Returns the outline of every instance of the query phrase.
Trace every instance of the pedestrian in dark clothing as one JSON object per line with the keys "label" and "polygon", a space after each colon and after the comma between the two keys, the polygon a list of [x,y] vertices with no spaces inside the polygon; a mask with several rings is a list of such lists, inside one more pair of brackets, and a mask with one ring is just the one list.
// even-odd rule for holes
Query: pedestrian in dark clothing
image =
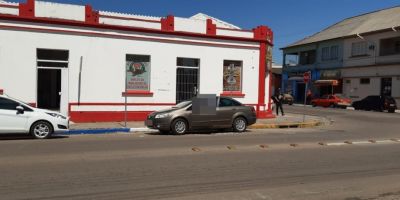
{"label": "pedestrian in dark clothing", "polygon": [[279,116],[279,108],[281,111],[282,116],[284,116],[283,106],[282,105],[284,100],[284,96],[280,93],[275,94],[277,95],[272,96],[272,99],[276,106],[276,115]]}
{"label": "pedestrian in dark clothing", "polygon": [[312,97],[313,95],[312,96],[312,92],[309,88],[307,91],[306,99],[306,103],[307,105],[311,104]]}

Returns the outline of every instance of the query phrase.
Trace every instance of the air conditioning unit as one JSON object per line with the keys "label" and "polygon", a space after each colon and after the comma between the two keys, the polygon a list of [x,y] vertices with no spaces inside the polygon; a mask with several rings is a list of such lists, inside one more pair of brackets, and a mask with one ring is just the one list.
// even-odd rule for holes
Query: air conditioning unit
{"label": "air conditioning unit", "polygon": [[368,48],[370,49],[368,50],[373,50],[371,51],[375,50],[375,45],[374,44],[370,44]]}

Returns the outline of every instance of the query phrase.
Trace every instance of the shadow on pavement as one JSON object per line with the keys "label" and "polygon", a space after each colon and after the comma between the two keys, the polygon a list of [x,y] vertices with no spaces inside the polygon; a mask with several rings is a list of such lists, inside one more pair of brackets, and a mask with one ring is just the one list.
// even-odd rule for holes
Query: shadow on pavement
{"label": "shadow on pavement", "polygon": [[[0,141],[5,140],[38,140],[33,137],[33,136],[22,134],[0,134]],[[68,136],[60,135],[55,135],[47,139],[50,139],[48,140],[57,139],[62,139],[69,138]]]}
{"label": "shadow on pavement", "polygon": [[[245,134],[249,132],[251,132],[251,130],[247,130],[244,132],[239,133],[237,132],[233,132],[232,130],[228,129],[221,129],[219,130],[202,130],[190,131],[184,134],[185,135],[213,135],[230,133],[233,134]],[[176,135],[172,134],[172,132],[167,133],[163,133],[157,131],[145,133],[147,135],[154,135],[175,136],[179,136],[181,135]]]}

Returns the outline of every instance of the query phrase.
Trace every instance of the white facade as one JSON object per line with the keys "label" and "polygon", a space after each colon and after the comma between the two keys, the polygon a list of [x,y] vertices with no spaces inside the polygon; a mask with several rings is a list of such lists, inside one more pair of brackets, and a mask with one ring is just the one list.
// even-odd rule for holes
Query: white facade
{"label": "white facade", "polygon": [[[17,21],[0,15],[0,88],[6,94],[32,104],[37,104],[38,98],[38,78],[37,49],[64,50],[69,51],[68,68],[58,68],[61,72],[60,111],[65,114],[73,115],[79,121],[109,121],[116,115],[124,111],[125,96],[121,93],[125,92],[126,60],[126,54],[150,56],[151,69],[150,74],[150,89],[147,94],[130,95],[127,99],[129,105],[127,110],[142,116],[144,113],[167,107],[176,103],[177,67],[177,58],[195,58],[200,60],[199,73],[199,93],[206,94],[212,93],[219,95],[223,93],[223,70],[224,60],[242,61],[242,85],[241,94],[237,96],[242,103],[253,105],[260,111],[268,112],[268,100],[261,105],[259,101],[260,49],[260,43],[252,38],[233,40],[222,37],[197,37],[189,35],[176,35],[150,31],[117,29],[113,30],[108,27],[102,27],[101,24],[112,24],[124,27],[138,27],[160,31],[162,24],[156,22],[154,18],[147,20],[124,15],[114,15],[115,18],[107,19],[101,15],[113,16],[112,13],[100,12],[98,27],[71,24],[71,25],[35,21],[35,17],[30,20]],[[79,12],[83,7],[67,5],[66,9],[74,9],[72,13],[62,13],[62,4],[36,2],[37,14],[46,18],[63,18],[74,21],[80,21],[85,20]],[[175,31],[182,32],[192,31],[193,33],[206,35],[206,21],[177,18],[175,22]],[[265,96],[269,97],[269,76],[266,76],[265,83]],[[106,115],[93,119],[84,119],[84,117]],[[141,117],[132,117],[133,120]]]}
{"label": "white facade", "polygon": [[[391,82],[391,94],[397,101],[400,101],[400,54],[386,55],[381,54],[383,48],[381,41],[384,39],[400,37],[400,32],[392,30],[390,31],[365,35],[358,37],[348,38],[344,40],[344,56],[342,72],[343,82],[343,93],[355,100],[361,99],[369,95],[378,95],[382,94],[382,90],[386,80],[392,81]],[[364,51],[366,55],[361,55],[359,56],[355,55],[354,45],[358,43],[362,45],[363,41],[366,46],[366,50],[356,50],[359,51]]]}

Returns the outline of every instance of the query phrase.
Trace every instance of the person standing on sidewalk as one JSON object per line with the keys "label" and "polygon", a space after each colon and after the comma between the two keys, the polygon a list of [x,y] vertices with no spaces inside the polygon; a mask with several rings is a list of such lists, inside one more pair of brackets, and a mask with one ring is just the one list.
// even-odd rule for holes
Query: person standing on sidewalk
{"label": "person standing on sidewalk", "polygon": [[308,89],[307,91],[306,100],[306,104],[309,105],[311,104],[311,102],[313,95],[311,89]]}
{"label": "person standing on sidewalk", "polygon": [[284,100],[284,96],[283,95],[280,91],[280,88],[277,93],[273,96],[272,95],[272,99],[276,106],[276,115],[279,116],[279,108],[281,111],[282,116],[284,116],[283,106],[282,105]]}

